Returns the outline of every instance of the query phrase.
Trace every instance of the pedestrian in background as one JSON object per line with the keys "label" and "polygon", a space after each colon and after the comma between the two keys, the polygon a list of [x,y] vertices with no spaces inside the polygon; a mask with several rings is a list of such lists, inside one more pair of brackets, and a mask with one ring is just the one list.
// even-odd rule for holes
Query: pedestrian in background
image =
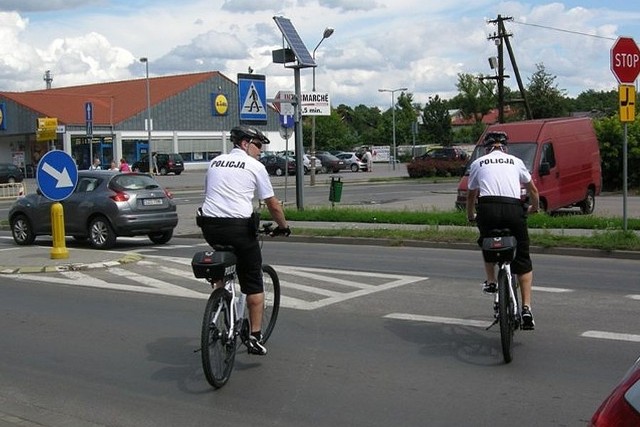
{"label": "pedestrian in background", "polygon": [[367,147],[365,152],[363,155],[363,162],[365,162],[367,166],[367,170],[368,172],[372,172],[372,166],[373,160],[372,162],[373,157],[372,155],[369,147]]}
{"label": "pedestrian in background", "polygon": [[152,173],[155,175],[158,175],[159,173],[157,159],[157,152],[153,152],[152,155],[153,169]]}
{"label": "pedestrian in background", "polygon": [[101,163],[99,159],[97,158],[95,158],[92,165],[89,168],[89,170],[97,170],[101,169],[100,165]]}
{"label": "pedestrian in background", "polygon": [[125,158],[121,158],[120,161],[120,166],[119,168],[120,172],[131,172],[131,169]]}

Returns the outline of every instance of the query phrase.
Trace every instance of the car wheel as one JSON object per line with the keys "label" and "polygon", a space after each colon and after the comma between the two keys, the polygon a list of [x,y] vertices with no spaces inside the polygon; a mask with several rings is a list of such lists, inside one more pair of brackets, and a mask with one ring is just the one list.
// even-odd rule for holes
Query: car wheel
{"label": "car wheel", "polygon": [[93,219],[90,223],[88,232],[89,236],[89,240],[92,247],[98,249],[110,249],[115,245],[116,239],[116,235],[108,220],[104,217],[100,216]]}
{"label": "car wheel", "polygon": [[285,173],[284,172],[280,167],[278,167],[274,170],[274,174],[277,176],[281,176]]}
{"label": "car wheel", "polygon": [[160,170],[160,175],[164,175],[163,176],[168,174],[168,172],[167,168],[163,167],[161,167]]}
{"label": "car wheel", "polygon": [[13,177],[9,177],[8,179],[8,183],[11,184],[12,184],[16,183],[16,179]]}
{"label": "car wheel", "polygon": [[18,215],[11,220],[11,227],[13,238],[16,244],[21,245],[30,245],[34,242],[36,237],[30,222],[25,215]]}
{"label": "car wheel", "polygon": [[350,168],[352,172],[358,172],[359,168],[358,164],[354,163],[352,164],[351,164]]}
{"label": "car wheel", "polygon": [[173,230],[169,230],[167,231],[152,233],[151,232],[148,236],[151,241],[156,244],[165,244],[170,241],[173,235]]}
{"label": "car wheel", "polygon": [[175,174],[177,176],[181,174],[183,172],[181,171],[176,171]]}
{"label": "car wheel", "polygon": [[310,169],[308,167],[304,166],[304,174],[307,175],[310,173]]}
{"label": "car wheel", "polygon": [[595,208],[595,195],[593,190],[589,189],[587,192],[585,199],[579,203],[579,208],[580,206],[581,213],[585,215],[592,214]]}
{"label": "car wheel", "polygon": [[328,169],[327,167],[323,165],[321,168],[321,173],[326,174],[328,173]]}

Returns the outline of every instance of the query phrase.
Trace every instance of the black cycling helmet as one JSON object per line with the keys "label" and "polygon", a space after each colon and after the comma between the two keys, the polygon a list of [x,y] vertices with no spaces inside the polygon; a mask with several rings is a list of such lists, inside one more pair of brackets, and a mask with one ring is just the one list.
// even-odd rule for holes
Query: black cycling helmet
{"label": "black cycling helmet", "polygon": [[484,147],[490,147],[498,144],[506,146],[508,143],[508,137],[506,133],[497,131],[495,132],[490,132],[486,134],[484,140],[484,144],[483,142]]}
{"label": "black cycling helmet", "polygon": [[259,130],[255,128],[246,126],[239,126],[232,128],[230,133],[232,142],[236,145],[240,144],[244,139],[249,141],[254,140],[259,142],[262,144],[269,144],[270,142],[268,138]]}

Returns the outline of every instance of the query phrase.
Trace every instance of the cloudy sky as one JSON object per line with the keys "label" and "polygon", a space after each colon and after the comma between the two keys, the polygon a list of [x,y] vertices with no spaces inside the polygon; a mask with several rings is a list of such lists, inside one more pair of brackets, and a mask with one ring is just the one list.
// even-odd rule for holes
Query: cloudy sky
{"label": "cloudy sky", "polygon": [[[632,36],[640,43],[640,4],[634,0],[495,1],[483,0],[121,0],[0,0],[0,91],[26,91],[44,88],[43,73],[50,69],[56,87],[145,77],[145,68],[138,58],[148,57],[151,76],[218,70],[235,81],[237,74],[247,72],[249,67],[267,76],[267,96],[274,96],[278,90],[294,90],[294,70],[272,63],[271,51],[283,47],[283,38],[272,17],[284,16],[290,19],[310,53],[317,46],[326,27],[333,27],[336,31],[317,48],[316,90],[331,93],[332,104],[390,106],[390,95],[377,90],[407,87],[416,101],[424,104],[429,97],[437,94],[446,99],[456,95],[457,73],[491,74],[487,58],[497,55],[496,45],[486,38],[497,29],[486,21],[501,15],[514,18],[506,24],[519,69],[525,84],[541,62],[550,74],[557,76],[556,83],[573,98],[586,89],[611,90],[618,86],[610,68],[610,49],[618,36]],[[302,91],[310,91],[312,87],[312,69],[301,69]],[[511,65],[507,61],[506,74],[512,75],[506,85],[517,88]]]}

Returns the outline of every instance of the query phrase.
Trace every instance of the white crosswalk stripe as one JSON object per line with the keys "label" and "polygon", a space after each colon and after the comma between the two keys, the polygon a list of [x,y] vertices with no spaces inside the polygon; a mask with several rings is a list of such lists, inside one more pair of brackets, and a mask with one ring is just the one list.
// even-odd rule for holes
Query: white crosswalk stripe
{"label": "white crosswalk stripe", "polygon": [[[46,274],[17,274],[11,276],[19,280],[78,286],[188,298],[205,299],[210,295],[210,286],[205,280],[194,278],[191,268],[191,258],[145,254],[144,259],[134,263],[111,268],[86,271],[68,271]],[[313,310],[351,299],[428,279],[422,277],[340,270],[273,265],[280,279],[281,287],[281,307],[305,310]]]}

